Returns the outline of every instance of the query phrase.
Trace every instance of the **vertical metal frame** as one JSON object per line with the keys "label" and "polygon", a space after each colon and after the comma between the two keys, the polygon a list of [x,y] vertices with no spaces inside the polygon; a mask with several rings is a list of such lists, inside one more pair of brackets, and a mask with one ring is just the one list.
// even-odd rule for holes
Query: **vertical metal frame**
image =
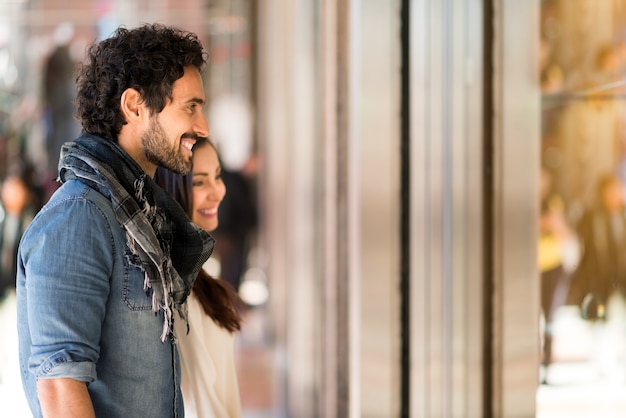
{"label": "vertical metal frame", "polygon": [[358,23],[359,0],[344,0],[340,1],[322,0],[320,4],[320,18],[321,106],[322,136],[321,141],[323,160],[320,166],[324,185],[322,225],[324,226],[323,253],[324,276],[322,280],[324,298],[321,302],[322,335],[322,382],[320,393],[324,417],[360,417],[360,329],[360,247],[359,230],[360,212],[359,208],[358,115],[359,52]]}
{"label": "vertical metal frame", "polygon": [[[483,3],[479,0],[414,0],[410,2],[411,163],[410,186],[411,316],[410,416],[483,416],[486,411],[497,417],[533,415],[538,348],[536,332],[538,309],[538,283],[535,279],[535,230],[535,182],[533,164],[538,164],[539,100],[534,72],[534,43],[519,33],[532,34],[538,2],[494,1],[493,64],[483,68]],[[373,150],[381,150],[383,183],[393,188],[400,182],[387,169],[399,160],[389,151],[399,136],[391,128],[385,140],[372,141],[362,100],[375,87],[360,80],[368,63],[360,47],[365,21],[361,12],[373,5],[363,0],[321,1],[315,4],[319,13],[319,73],[297,76],[310,51],[301,49],[309,40],[295,27],[304,5],[284,0],[270,0],[260,7],[259,126],[266,166],[263,196],[271,205],[273,221],[268,223],[266,247],[275,261],[271,268],[272,297],[280,301],[274,313],[275,332],[287,352],[278,352],[278,366],[314,359],[322,369],[320,381],[301,381],[293,370],[282,370],[281,386],[287,394],[284,407],[300,418],[316,413],[315,395],[322,399],[320,415],[327,417],[366,417],[363,382],[371,381],[365,356],[375,351],[365,345],[364,292],[374,279],[387,279],[392,287],[398,276],[397,247],[373,247],[372,219],[390,223],[399,207],[390,201],[377,208],[369,206],[371,173],[360,171]],[[301,266],[312,266],[309,251],[318,251],[322,266],[318,305],[301,306],[302,289],[314,290],[311,276]],[[304,242],[297,227],[307,218],[301,212],[310,209],[312,195],[320,198],[320,235]],[[302,336],[296,326],[306,319],[314,322],[310,335],[320,335],[318,354],[298,345],[294,339]],[[384,338],[392,337],[380,368],[388,376],[398,372],[394,360],[395,329],[388,329]],[[493,119],[484,118],[484,79],[494,84]],[[320,120],[322,139],[303,134],[301,122],[313,129],[307,110]],[[493,167],[485,166],[484,128],[493,133]],[[375,108],[387,118],[398,104],[400,96],[382,93],[388,100]],[[322,181],[322,191],[314,187],[308,151],[321,154],[314,166]],[[370,272],[369,255],[381,256],[387,278]],[[484,212],[494,210],[493,229],[485,228]],[[485,171],[495,168],[495,184],[484,183]],[[322,88],[319,95],[301,86],[305,81]],[[391,387],[383,395],[393,411],[395,407]],[[493,242],[494,253],[490,258],[484,253],[485,242]],[[385,231],[384,241],[393,243],[398,233]],[[393,327],[393,312],[386,310],[384,323]],[[394,41],[389,41],[386,52],[396,60]],[[493,307],[493,323],[485,323],[485,311]],[[390,15],[382,27],[398,29]],[[390,90],[398,87],[393,79],[385,82]],[[298,172],[301,162],[308,170],[305,176]],[[398,295],[385,294],[387,304]]]}
{"label": "vertical metal frame", "polygon": [[465,417],[484,416],[483,393],[485,373],[482,336],[484,332],[483,314],[486,301],[483,296],[484,275],[483,252],[483,190],[482,61],[482,3],[478,1],[459,1],[415,0],[410,3],[411,93],[411,265],[411,416],[454,416]]}
{"label": "vertical metal frame", "polygon": [[493,352],[494,356],[493,381],[493,414],[500,417],[534,416],[536,392],[538,383],[539,345],[538,337],[539,315],[539,273],[536,265],[537,231],[539,204],[538,181],[540,158],[540,97],[538,77],[539,14],[540,10],[538,0],[525,1],[501,0],[494,2],[494,64],[494,118],[494,159],[495,179],[493,200],[494,204],[494,305]]}
{"label": "vertical metal frame", "polygon": [[358,289],[354,285],[351,291],[359,290],[359,308],[353,316],[360,331],[358,343],[360,379],[352,384],[352,391],[360,391],[361,416],[400,416],[401,382],[401,302],[400,293],[401,271],[401,160],[400,156],[401,144],[401,47],[400,43],[401,21],[400,17],[401,5],[398,0],[384,2],[363,0],[352,16],[356,21],[355,39],[350,47],[354,55],[355,69],[352,73],[352,90],[359,95],[355,103],[352,123],[356,126],[353,154],[356,159],[358,181],[354,182],[358,195],[357,206],[359,221],[355,224],[360,239],[353,241],[358,259]]}
{"label": "vertical metal frame", "polygon": [[[321,416],[328,418],[336,418],[340,409],[345,407],[345,400],[341,401],[340,387],[346,384],[338,381],[340,363],[343,359],[338,350],[339,330],[343,328],[338,326],[339,296],[337,285],[338,277],[337,264],[338,254],[337,223],[338,216],[336,212],[337,200],[337,184],[338,156],[336,151],[338,115],[336,111],[337,97],[337,61],[339,57],[339,48],[337,44],[337,31],[338,23],[337,8],[333,0],[322,0],[320,6],[320,19],[321,109],[322,135],[321,146],[325,169],[323,171],[323,237],[324,244],[321,255],[324,267],[322,281],[323,308],[321,312],[321,342],[320,362],[322,371],[320,394]],[[341,393],[346,394],[346,387],[341,387]]]}

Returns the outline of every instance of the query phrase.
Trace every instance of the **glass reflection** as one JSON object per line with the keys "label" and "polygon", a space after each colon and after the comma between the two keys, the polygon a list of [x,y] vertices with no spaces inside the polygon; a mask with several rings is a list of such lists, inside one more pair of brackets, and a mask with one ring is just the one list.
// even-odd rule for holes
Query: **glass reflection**
{"label": "glass reflection", "polygon": [[[626,284],[626,208],[624,194],[626,190],[626,94],[624,76],[626,72],[626,0],[589,1],[543,0],[541,4],[541,32],[539,49],[539,77],[542,96],[542,161],[538,261],[541,277],[542,307],[540,329],[542,356],[540,368],[541,383],[538,393],[538,416],[543,417],[587,413],[591,416],[613,416],[623,405],[626,392],[626,312],[624,299]],[[600,387],[604,391],[601,399],[598,395]]]}

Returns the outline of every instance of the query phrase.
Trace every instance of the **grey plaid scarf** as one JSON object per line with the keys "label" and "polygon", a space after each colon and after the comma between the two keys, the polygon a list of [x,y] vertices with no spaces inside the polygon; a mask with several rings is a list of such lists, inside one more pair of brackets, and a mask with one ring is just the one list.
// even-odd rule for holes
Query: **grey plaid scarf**
{"label": "grey plaid scarf", "polygon": [[128,246],[132,254],[141,260],[141,268],[145,272],[144,289],[148,292],[152,291],[152,307],[155,312],[162,310],[164,319],[161,341],[165,341],[168,335],[174,341],[172,311],[177,310],[182,319],[187,320],[187,298],[199,271],[213,250],[214,240],[206,231],[192,223],[178,203],[167,193],[154,183],[131,157],[114,142],[90,134],[83,134],[75,141],[64,144],[61,151],[58,180],[62,183],[75,178],[97,190],[110,200],[118,222],[126,232]]}

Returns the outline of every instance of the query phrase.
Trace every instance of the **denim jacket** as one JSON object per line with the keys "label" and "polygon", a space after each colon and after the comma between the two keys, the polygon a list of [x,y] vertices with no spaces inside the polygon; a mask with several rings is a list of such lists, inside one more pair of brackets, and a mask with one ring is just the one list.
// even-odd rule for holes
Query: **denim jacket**
{"label": "denim jacket", "polygon": [[72,180],[63,184],[26,230],[19,247],[17,285],[18,325],[21,373],[24,389],[34,416],[42,416],[35,386],[38,379],[67,377],[86,382],[97,417],[184,417],[180,387],[180,371],[177,346],[169,340],[160,341],[163,325],[162,312],[157,314],[152,311],[151,293],[144,292],[144,273],[134,261],[127,244],[125,233],[116,220],[110,201],[102,195],[79,181]]}

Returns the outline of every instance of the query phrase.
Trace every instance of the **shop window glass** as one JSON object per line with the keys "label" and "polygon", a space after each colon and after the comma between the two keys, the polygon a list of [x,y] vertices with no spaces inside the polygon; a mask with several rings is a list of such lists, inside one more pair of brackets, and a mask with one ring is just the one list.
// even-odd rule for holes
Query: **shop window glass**
{"label": "shop window glass", "polygon": [[[540,327],[542,358],[540,369],[541,384],[538,394],[539,416],[551,416],[550,411],[563,412],[568,406],[578,413],[587,407],[592,416],[611,416],[626,392],[626,205],[626,14],[626,0],[543,0],[541,4],[541,32],[539,50],[539,76],[542,99],[541,179],[538,260],[541,277],[542,312]],[[610,394],[599,397],[596,388],[610,387]]]}

